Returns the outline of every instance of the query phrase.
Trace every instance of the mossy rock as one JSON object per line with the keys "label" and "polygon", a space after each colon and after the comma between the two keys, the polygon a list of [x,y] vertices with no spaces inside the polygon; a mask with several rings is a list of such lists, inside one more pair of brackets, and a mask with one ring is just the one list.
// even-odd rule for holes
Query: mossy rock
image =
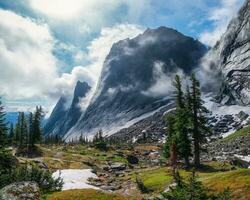
{"label": "mossy rock", "polygon": [[40,200],[40,192],[37,183],[33,182],[28,182],[28,181],[26,182],[19,182],[11,184],[7,186],[6,186],[0,190],[0,199],[3,200]]}

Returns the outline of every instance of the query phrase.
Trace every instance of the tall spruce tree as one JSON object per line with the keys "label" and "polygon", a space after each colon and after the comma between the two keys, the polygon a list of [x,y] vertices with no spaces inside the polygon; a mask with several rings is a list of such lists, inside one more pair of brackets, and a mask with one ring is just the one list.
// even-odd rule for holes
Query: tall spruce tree
{"label": "tall spruce tree", "polygon": [[209,111],[206,108],[203,104],[204,104],[203,100],[201,98],[200,85],[194,74],[193,73],[190,79],[191,81],[191,90],[187,100],[192,108],[191,117],[190,115],[192,128],[192,133],[194,144],[194,164],[196,168],[200,167],[200,160],[201,144],[205,142],[206,142],[206,137],[210,132],[210,130],[207,124],[207,120],[206,116]]}
{"label": "tall spruce tree", "polygon": [[24,112],[20,112],[19,115],[20,115],[19,120],[20,120],[19,123],[19,130],[20,128],[19,132],[20,130],[19,135],[19,147],[23,147],[27,145],[27,136],[28,134],[27,123]]}
{"label": "tall spruce tree", "polygon": [[7,144],[8,140],[6,139],[8,139],[7,134],[7,130],[8,130],[5,116],[6,114],[4,110],[4,106],[3,106],[0,98],[0,148],[5,148]]}
{"label": "tall spruce tree", "polygon": [[40,142],[42,138],[41,119],[42,121],[43,113],[42,108],[41,106],[37,106],[36,109],[35,114],[34,112],[33,128],[33,140],[34,144],[36,142]]}
{"label": "tall spruce tree", "polygon": [[166,117],[167,124],[166,135],[167,135],[165,144],[164,149],[164,151],[165,157],[170,159],[170,163],[173,169],[173,172],[175,172],[175,170],[177,163],[177,137],[176,132],[174,127],[175,123],[175,118],[173,114],[169,113]]}
{"label": "tall spruce tree", "polygon": [[30,112],[28,118],[28,142],[29,146],[34,146],[35,141],[34,140],[34,131],[33,120],[34,122],[33,114],[34,113]]}
{"label": "tall spruce tree", "polygon": [[10,125],[8,137],[9,139],[9,144],[12,145],[13,145],[14,135],[14,126],[12,122]]}
{"label": "tall spruce tree", "polygon": [[0,181],[1,183],[5,181],[6,173],[11,169],[14,164],[13,162],[13,158],[9,150],[6,148],[8,144],[8,138],[7,133],[8,127],[7,129],[7,124],[5,116],[6,114],[4,110],[4,105],[3,107],[2,103],[0,98]]}
{"label": "tall spruce tree", "polygon": [[175,126],[175,130],[178,137],[177,148],[179,153],[182,158],[184,158],[185,163],[185,167],[188,168],[189,166],[189,157],[191,154],[191,142],[189,138],[188,131],[188,125],[187,114],[188,112],[187,107],[185,104],[185,98],[184,94],[182,90],[182,85],[181,80],[179,75],[176,75],[173,84],[175,88],[175,93],[174,91],[175,97],[176,107]]}

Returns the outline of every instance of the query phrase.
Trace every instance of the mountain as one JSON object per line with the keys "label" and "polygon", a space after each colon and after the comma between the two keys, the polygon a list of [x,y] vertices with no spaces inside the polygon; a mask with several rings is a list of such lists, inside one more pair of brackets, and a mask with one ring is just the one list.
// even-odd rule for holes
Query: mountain
{"label": "mountain", "polygon": [[250,103],[250,42],[250,0],[246,0],[244,4],[234,19],[232,19],[228,26],[226,31],[209,54],[213,59],[212,65],[217,67],[221,71],[222,77],[222,85],[220,93],[218,97],[218,101],[222,104],[231,105],[235,104],[240,105],[249,105]]}
{"label": "mountain", "polygon": [[75,87],[73,98],[72,102],[69,108],[67,108],[67,101],[66,97],[61,97],[57,103],[50,116],[44,128],[45,134],[58,134],[62,136],[72,127],[74,126],[80,117],[82,113],[80,106],[80,102],[82,98],[86,97],[87,93],[90,91],[90,87],[86,82],[82,82],[78,81]]}
{"label": "mountain", "polygon": [[144,117],[152,114],[166,105],[171,103],[171,98],[170,94],[172,79],[175,73],[179,73],[184,76],[188,75],[198,66],[200,58],[205,54],[207,50],[205,46],[198,41],[184,35],[173,29],[164,27],[160,27],[156,29],[148,29],[143,33],[132,39],[126,39],[118,42],[113,45],[103,65],[102,71],[97,88],[90,104],[86,110],[82,115],[74,127],[66,134],[65,138],[70,139],[70,138],[79,137],[80,132],[93,136],[99,129],[103,129],[106,134],[110,134],[120,129],[131,125]]}

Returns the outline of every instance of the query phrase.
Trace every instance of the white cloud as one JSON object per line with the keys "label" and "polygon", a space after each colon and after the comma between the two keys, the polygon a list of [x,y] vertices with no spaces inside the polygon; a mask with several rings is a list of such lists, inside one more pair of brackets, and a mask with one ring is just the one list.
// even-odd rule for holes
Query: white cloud
{"label": "white cloud", "polygon": [[163,69],[164,65],[164,63],[160,61],[155,61],[153,67],[153,76],[155,83],[147,90],[142,92],[144,95],[156,97],[169,95],[173,90],[172,80],[173,81],[175,75],[177,74],[181,76],[183,76],[183,72],[180,70],[179,70],[174,73],[173,72],[168,74],[168,75],[164,73]]}
{"label": "white cloud", "polygon": [[83,19],[85,19],[89,18],[89,20],[93,20],[93,19],[97,20],[97,17],[101,17],[101,15],[105,15],[109,11],[114,9],[121,4],[121,1],[113,0],[104,0],[106,1],[92,0],[90,1],[88,0],[37,0],[29,0],[28,2],[33,9],[48,17],[54,18],[60,20],[69,20],[78,18],[79,16]]}
{"label": "white cloud", "polygon": [[43,105],[45,101],[53,103],[61,94],[70,95],[73,93],[74,87],[78,80],[88,82],[90,85],[95,86],[99,77],[105,57],[106,57],[113,43],[123,39],[133,37],[142,32],[142,28],[136,25],[130,24],[121,24],[113,27],[103,28],[99,36],[90,43],[87,52],[78,52],[69,44],[61,44],[61,48],[65,48],[75,53],[76,59],[82,60],[88,58],[89,65],[73,67],[72,71],[68,73],[59,74],[59,62],[53,54],[53,50],[57,45],[57,40],[53,37],[47,24],[37,23],[39,22],[18,15],[13,12],[0,9],[0,72],[0,95],[4,96],[8,101],[18,100],[18,102],[26,101],[30,100],[43,102]]}
{"label": "white cloud", "polygon": [[0,66],[1,70],[0,77],[0,93],[9,99],[30,98],[38,98],[43,97],[44,93],[51,90],[51,84],[56,76],[57,74],[57,59],[52,55],[53,45],[53,38],[47,25],[45,24],[40,24],[28,18],[22,17],[10,11],[0,10]]}
{"label": "white cloud", "polygon": [[89,70],[95,75],[95,78],[96,82],[99,77],[102,67],[103,63],[111,48],[114,43],[127,38],[132,38],[143,32],[144,28],[140,26],[132,24],[120,24],[113,27],[107,27],[102,29],[99,37],[93,40],[88,48],[88,56],[92,63],[89,67],[88,65]]}
{"label": "white cloud", "polygon": [[243,0],[220,0],[220,6],[210,10],[208,17],[208,20],[212,22],[215,29],[211,30],[207,30],[201,33],[199,37],[200,37],[201,42],[202,42],[210,46],[214,46],[215,44],[220,38],[224,32],[225,32],[229,22],[235,15],[239,8],[242,4]]}

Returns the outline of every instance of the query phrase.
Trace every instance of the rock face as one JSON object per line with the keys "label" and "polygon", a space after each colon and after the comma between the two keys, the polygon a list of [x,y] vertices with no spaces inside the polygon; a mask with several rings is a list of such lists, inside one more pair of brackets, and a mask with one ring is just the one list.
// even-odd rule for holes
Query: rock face
{"label": "rock face", "polygon": [[219,100],[223,104],[230,104],[249,105],[250,103],[250,43],[250,0],[246,0],[243,6],[239,11],[237,15],[230,23],[225,34],[224,34],[220,40],[211,51],[209,55],[213,57],[212,65],[218,66],[222,73],[223,79],[223,83]]}
{"label": "rock face", "polygon": [[245,133],[239,136],[236,136],[236,138],[229,139],[217,140],[213,142],[208,143],[205,148],[207,149],[207,151],[202,153],[202,156],[201,156],[203,160],[207,160],[230,161],[230,164],[234,166],[245,168],[250,168],[250,132]]}
{"label": "rock face", "polygon": [[40,193],[38,185],[34,182],[17,182],[19,183],[14,183],[5,187],[0,190],[0,199],[3,200],[23,200],[21,199],[30,200],[40,200]]}
{"label": "rock face", "polygon": [[67,110],[65,106],[67,101],[65,97],[61,97],[58,101],[51,114],[48,120],[45,125],[44,130],[45,134],[47,134],[52,133],[56,131],[57,127],[59,127],[62,119],[66,114],[67,112]]}
{"label": "rock face", "polygon": [[80,117],[82,113],[81,109],[79,104],[81,99],[82,98],[86,97],[87,93],[90,91],[90,87],[86,82],[82,82],[78,81],[75,88],[72,102],[69,108],[67,109],[66,107],[67,101],[65,97],[61,97],[55,107],[53,111],[44,128],[45,134],[59,135],[63,136],[70,128],[74,126]]}
{"label": "rock face", "polygon": [[170,102],[170,95],[171,80],[175,73],[182,73],[184,76],[190,74],[192,70],[196,68],[200,59],[207,51],[206,47],[198,41],[184,35],[175,30],[164,27],[160,27],[156,29],[148,29],[142,34],[132,39],[121,40],[113,45],[105,61],[97,89],[93,98],[85,113],[81,117],[73,129],[68,132],[65,138],[69,139],[73,137],[79,137],[80,132],[91,135],[95,134],[99,129],[103,129],[105,133],[113,133],[125,126],[130,122],[133,124],[143,115],[154,111],[160,108]]}

